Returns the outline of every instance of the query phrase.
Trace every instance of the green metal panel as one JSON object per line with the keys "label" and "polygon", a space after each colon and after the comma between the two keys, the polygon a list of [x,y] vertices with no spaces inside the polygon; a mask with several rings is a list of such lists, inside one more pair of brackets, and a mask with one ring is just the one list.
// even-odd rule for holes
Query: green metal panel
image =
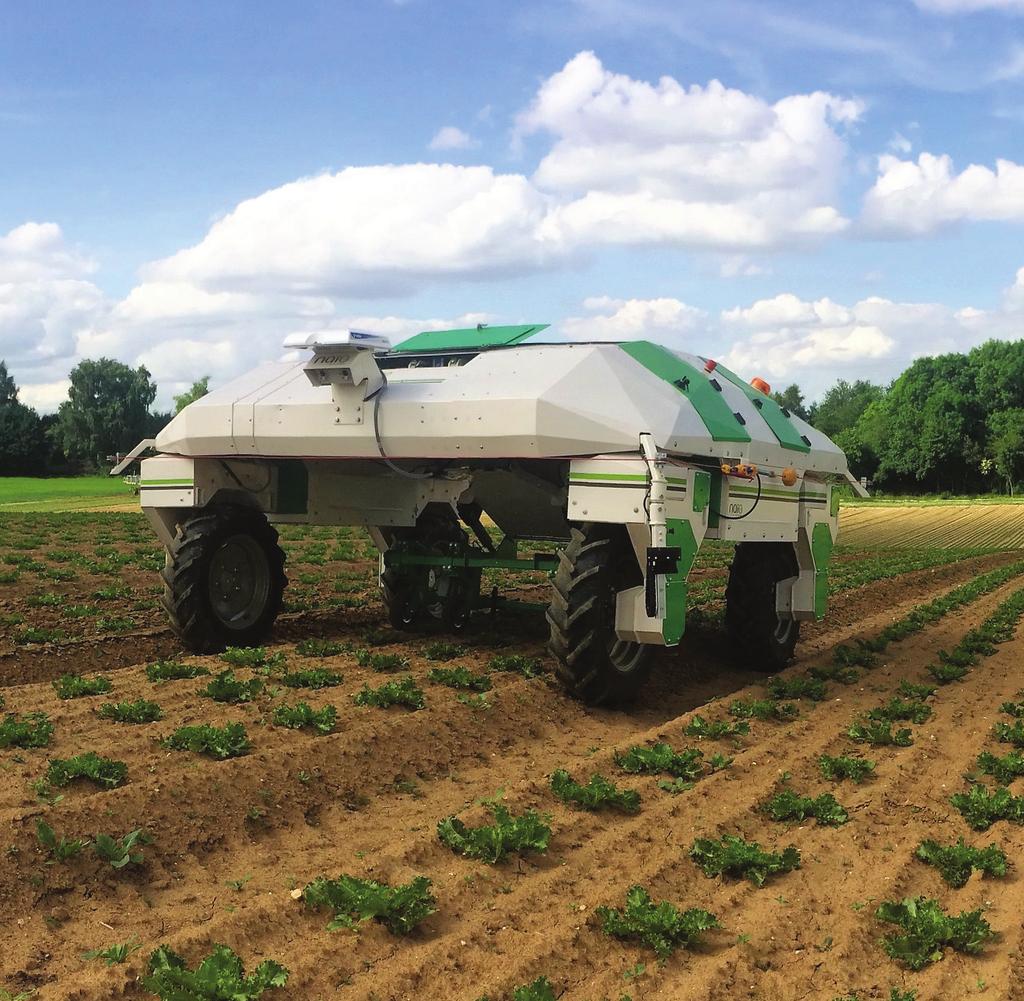
{"label": "green metal panel", "polygon": [[300,460],[282,460],[277,463],[278,480],[276,514],[303,514],[307,512],[308,504],[308,473],[304,462]]}
{"label": "green metal panel", "polygon": [[693,564],[698,547],[694,533],[689,521],[669,518],[667,522],[667,546],[679,546],[681,554],[678,561],[677,573],[666,575],[666,614],[662,624],[662,633],[666,645],[677,645],[685,630],[685,626],[688,586],[687,578]]}
{"label": "green metal panel", "polygon": [[711,494],[711,477],[709,473],[704,471],[697,471],[694,476],[693,498],[692,499],[693,511],[698,514],[703,512],[708,505]]}
{"label": "green metal panel", "polygon": [[705,373],[691,365],[664,347],[647,341],[620,342],[619,347],[632,358],[685,396],[693,406],[712,437],[715,441],[738,442],[750,442],[750,437],[729,407],[720,392],[714,389]]}
{"label": "green metal panel", "polygon": [[743,391],[749,400],[755,405],[783,448],[806,453],[810,451],[810,447],[802,438],[798,430],[783,412],[779,404],[769,396],[762,393],[724,366],[718,363],[715,370]]}
{"label": "green metal panel", "polygon": [[487,326],[448,330],[425,331],[415,335],[392,349],[397,352],[435,352],[453,350],[467,350],[515,345],[548,327],[548,324],[529,324],[531,325]]}
{"label": "green metal panel", "polygon": [[812,554],[815,566],[815,612],[816,618],[821,619],[826,614],[828,597],[828,565],[834,545],[830,526],[823,522],[819,522],[814,525],[811,538],[811,544]]}

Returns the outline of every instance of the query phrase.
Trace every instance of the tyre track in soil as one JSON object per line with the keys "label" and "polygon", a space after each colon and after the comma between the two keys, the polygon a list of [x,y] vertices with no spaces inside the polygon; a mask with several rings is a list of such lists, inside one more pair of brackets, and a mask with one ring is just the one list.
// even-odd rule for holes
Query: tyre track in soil
{"label": "tyre track in soil", "polygon": [[[441,816],[460,808],[467,798],[466,789],[470,786],[477,794],[493,793],[494,785],[507,778],[506,786],[512,791],[511,801],[520,807],[534,803],[542,807],[551,807],[551,801],[546,792],[543,780],[524,779],[521,766],[525,765],[529,774],[542,774],[561,764],[569,764],[575,755],[574,770],[590,765],[607,769],[609,751],[590,760],[579,750],[583,733],[601,731],[600,735],[606,744],[611,731],[619,730],[618,736],[624,736],[623,726],[615,727],[614,722],[623,722],[622,714],[603,714],[608,718],[600,719],[601,714],[589,713],[572,704],[568,704],[577,717],[568,728],[562,727],[562,741],[557,740],[557,712],[548,722],[548,729],[537,732],[537,703],[556,703],[551,708],[565,710],[564,700],[546,690],[515,681],[508,690],[521,696],[527,693],[532,697],[517,703],[514,696],[511,705],[521,707],[512,721],[514,725],[511,734],[499,735],[492,745],[503,749],[503,755],[497,768],[491,761],[466,770],[461,781],[430,785],[425,801],[408,801],[415,809],[404,809],[401,800],[382,798],[363,814],[346,814],[329,807],[321,818],[321,832],[312,834],[305,830],[286,829],[274,831],[252,847],[234,844],[241,831],[227,831],[220,834],[225,840],[223,849],[212,853],[207,864],[199,863],[195,855],[190,856],[186,853],[174,872],[183,888],[168,887],[167,891],[158,891],[154,896],[154,914],[167,910],[173,912],[183,908],[190,908],[206,915],[206,908],[199,905],[201,901],[210,900],[211,916],[209,925],[188,933],[188,938],[208,940],[212,937],[239,943],[240,948],[273,953],[276,942],[287,948],[289,954],[294,953],[294,941],[302,939],[301,930],[315,938],[322,934],[326,937],[323,945],[330,953],[344,957],[349,953],[352,968],[358,968],[357,954],[376,944],[376,957],[368,959],[364,955],[362,961],[379,964],[395,954],[397,965],[411,966],[413,978],[423,987],[424,970],[433,971],[426,974],[428,984],[435,974],[450,979],[453,974],[437,968],[436,953],[440,947],[444,956],[442,966],[453,963],[440,944],[452,941],[452,935],[468,934],[475,941],[480,935],[472,932],[485,925],[470,905],[462,903],[466,893],[465,885],[458,882],[468,871],[477,871],[482,867],[456,859],[434,841],[432,834],[433,823]],[[446,912],[461,913],[459,909],[466,905],[470,919],[456,926],[456,930],[446,932],[444,927],[453,921],[452,917],[443,915],[431,921],[435,937],[429,944],[418,945],[408,942],[397,942],[386,935],[365,932],[357,939],[347,936],[343,939],[322,932],[324,921],[316,916],[296,917],[290,899],[282,905],[280,888],[260,909],[254,927],[260,932],[254,936],[251,916],[218,915],[214,913],[217,906],[215,899],[224,897],[223,879],[230,878],[222,868],[223,860],[218,863],[219,856],[230,854],[234,877],[251,862],[253,868],[264,867],[258,878],[261,888],[269,882],[275,884],[274,875],[295,869],[294,856],[302,856],[306,871],[300,874],[303,880],[321,872],[334,873],[340,866],[337,844],[347,842],[370,845],[369,852],[375,859],[374,874],[379,874],[383,868],[395,872],[394,878],[406,878],[414,868],[419,869],[429,862],[428,872],[437,879],[439,896],[444,900]],[[541,861],[538,871],[543,882],[555,881],[555,887],[545,887],[543,895],[537,899],[537,890],[531,887],[505,895],[509,899],[501,901],[500,913],[507,927],[515,928],[515,923],[522,915],[550,909],[550,904],[544,902],[558,898],[562,884],[566,878],[560,867],[552,868],[549,862]],[[658,793],[652,780],[645,784],[649,801],[653,794],[664,798],[654,806],[658,816],[653,818],[651,808],[646,809],[637,821],[629,821],[628,825],[643,830],[652,819],[662,822],[652,825],[659,829],[670,822],[687,805],[688,797],[707,798],[714,783],[734,782],[737,776],[727,774],[706,779],[695,791],[675,800]],[[622,835],[629,828],[625,825],[618,826],[611,832],[602,832],[603,821],[585,815],[578,818],[574,813],[575,829],[575,841],[587,843],[609,841],[604,854],[598,861],[612,863],[621,853]],[[577,933],[570,925],[569,930],[570,939],[580,935],[588,943],[587,951],[593,954],[594,963],[607,965],[609,956],[622,948],[589,930]],[[743,761],[754,761],[753,754],[770,758],[773,754],[771,745],[776,743],[776,732],[773,727],[760,726],[755,732],[756,741],[738,757],[737,766]],[[103,796],[103,804],[114,803],[117,798],[131,800],[132,784],[123,790],[76,798],[71,802],[61,805],[59,815],[67,817],[70,830],[71,811],[74,806],[84,804],[88,810],[97,810],[93,804],[98,796]],[[389,818],[388,813],[397,813],[400,819],[426,829],[426,845],[423,832],[416,832],[407,839],[401,853],[395,854],[394,818]],[[241,762],[230,762],[214,767],[226,769],[235,766],[231,779],[232,789],[238,783],[251,785],[256,770],[252,768],[252,758]],[[949,632],[958,619],[980,615],[986,601],[994,606],[995,596],[989,598],[945,620],[940,631],[938,626],[928,632],[929,637]],[[639,869],[629,875],[631,880],[646,874],[652,877],[690,865],[684,860],[674,859],[667,864],[663,861]],[[360,987],[372,990],[378,978],[372,974],[355,978],[353,997],[369,997]],[[295,988],[303,990],[303,997],[309,991],[316,991],[318,984],[317,980],[306,982],[297,964],[293,960],[291,964],[296,970]],[[508,757],[506,745],[513,745],[525,735],[533,738],[533,744],[520,750],[515,759]],[[192,833],[205,831],[216,819],[216,803],[211,803],[212,814],[192,824]],[[260,774],[265,777],[269,773],[272,780],[281,768],[267,768],[275,763],[264,754],[261,761],[257,755]],[[733,827],[740,826],[749,809],[750,790],[746,790],[747,798],[737,815],[728,819]],[[562,832],[556,834],[552,855],[565,851],[571,865],[573,853],[564,846],[565,836]],[[160,840],[178,843],[181,837],[188,838],[188,831],[179,832],[166,829]],[[625,729],[631,740],[641,741],[660,734],[652,732],[638,733],[627,725]],[[607,886],[594,887],[595,903],[617,901],[608,899]],[[774,774],[767,774],[758,787],[758,798],[766,793],[774,780]],[[345,976],[349,968],[344,964],[333,969],[338,979],[327,985],[328,991]],[[161,762],[162,784],[168,787],[180,777],[167,778],[167,762]],[[378,729],[365,739],[368,746],[379,748],[381,734]],[[550,742],[542,751],[544,757],[549,759],[546,765],[536,752],[536,741],[543,738]],[[695,890],[706,892],[715,885],[701,876]],[[495,710],[507,709],[510,704],[503,688]],[[184,782],[193,778],[188,773],[189,765],[177,766]],[[863,696],[865,705],[875,704],[877,696],[870,692]],[[624,959],[637,951],[626,949],[619,970],[631,964]],[[108,988],[111,982],[109,974],[103,974],[96,979]],[[404,749],[410,746],[410,734],[404,734],[399,742]],[[160,927],[145,928],[146,936],[160,934]],[[82,942],[82,947],[94,946],[96,941],[94,936]],[[168,892],[167,907],[162,906],[160,892]],[[421,714],[400,718],[405,721],[424,719]],[[161,849],[159,853],[159,865],[163,864],[165,856],[170,854]],[[755,817],[753,831],[745,831],[748,835],[756,833],[760,823]],[[529,951],[517,945],[514,951],[522,955],[528,955]],[[127,824],[116,825],[112,820],[111,827],[119,830],[128,828]],[[480,980],[478,969],[470,979],[475,984]],[[89,722],[89,711],[85,710],[81,715],[85,723]],[[313,970],[324,961],[321,955],[312,965]],[[531,736],[528,721],[532,717],[534,721],[534,732]],[[494,879],[495,873],[481,875],[481,880]],[[102,994],[89,993],[87,989],[82,997],[106,996]],[[377,836],[377,843],[366,839],[375,832]],[[195,811],[197,803],[189,796],[191,809]],[[389,857],[378,857],[377,851],[388,852]],[[822,706],[814,714],[814,719],[820,719]],[[765,775],[763,765],[756,773],[758,777]],[[578,881],[573,871],[569,877],[569,882]],[[408,758],[404,753],[397,764],[401,765]],[[675,743],[683,743],[678,734],[674,733]],[[379,996],[402,996],[401,993],[387,993]],[[434,871],[439,867],[445,871],[438,877]],[[152,916],[147,924],[154,927],[156,919]],[[282,867],[280,855],[285,855],[287,862]],[[112,813],[121,814],[122,810],[111,807]],[[851,703],[847,702],[844,717],[848,714]],[[305,738],[307,752],[312,738]],[[466,948],[461,947],[454,950],[456,956]],[[558,972],[550,969],[550,962],[547,970],[552,976]],[[198,776],[200,780],[194,785],[201,786],[205,780]],[[564,822],[563,811],[558,811],[560,820]],[[63,996],[49,991],[46,996]],[[183,703],[189,696],[183,695],[179,698]],[[805,727],[811,723],[809,719],[800,725]],[[477,752],[483,754],[486,750],[476,747]],[[87,970],[84,980],[92,979]],[[134,697],[134,693],[125,692],[126,697]],[[58,953],[57,942],[51,952]],[[197,850],[202,841],[193,843]],[[870,677],[875,678],[880,675],[875,671]],[[887,621],[892,617],[891,613],[883,618]],[[320,744],[312,753],[316,757]],[[431,955],[435,956],[434,962],[428,961]],[[170,866],[174,866],[174,860],[169,858]],[[740,894],[745,900],[750,894]],[[192,685],[196,683],[186,682],[179,684]],[[459,754],[454,754],[455,761],[459,759]],[[687,899],[688,904],[698,902]],[[436,699],[431,699],[437,709]],[[332,834],[337,828],[337,838]],[[531,866],[527,866],[524,871],[530,871]],[[420,955],[425,949],[428,955]],[[319,840],[320,846],[312,845]],[[133,754],[129,760],[136,761]],[[467,747],[474,746],[471,740]],[[271,780],[268,785],[277,785]],[[325,981],[322,975],[318,982]],[[788,738],[793,731],[787,731]],[[264,942],[270,932],[269,940]],[[79,983],[84,981],[76,977]],[[439,979],[434,982],[446,982]]]}

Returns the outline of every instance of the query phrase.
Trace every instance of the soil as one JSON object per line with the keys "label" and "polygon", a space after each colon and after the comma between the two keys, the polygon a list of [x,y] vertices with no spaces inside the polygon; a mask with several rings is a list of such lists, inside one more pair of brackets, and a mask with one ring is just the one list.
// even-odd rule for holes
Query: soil
{"label": "soil", "polygon": [[[826,783],[818,773],[817,756],[858,750],[842,733],[857,715],[894,695],[900,679],[927,681],[926,666],[1021,585],[1019,578],[888,649],[880,664],[852,686],[830,685],[826,702],[801,702],[797,721],[752,724],[749,737],[701,746],[734,757],[733,764],[676,796],[659,788],[657,776],[627,776],[614,766],[614,751],[663,739],[679,749],[695,743],[681,731],[694,714],[725,718],[723,699],[764,697],[763,677],[740,659],[737,667],[721,634],[693,634],[678,651],[665,652],[638,703],[624,710],[590,709],[567,698],[550,680],[495,672],[487,710],[460,702],[456,691],[427,682],[429,638],[396,638],[379,651],[404,654],[428,701],[425,711],[358,709],[350,697],[364,685],[388,681],[347,654],[311,660],[296,653],[295,642],[314,635],[361,644],[384,624],[379,605],[284,616],[272,644],[293,670],[322,664],[344,675],[342,685],[320,691],[268,693],[249,705],[226,706],[198,696],[205,679],[150,684],[143,665],[156,657],[183,656],[153,613],[135,634],[57,647],[13,648],[0,662],[7,712],[46,711],[56,727],[50,748],[0,752],[0,988],[77,1001],[148,997],[138,981],[151,950],[165,942],[194,964],[217,942],[233,947],[249,967],[273,957],[292,971],[287,989],[264,996],[301,999],[500,999],[544,974],[567,1001],[672,999],[788,1001],[842,997],[889,998],[890,987],[916,988],[921,999],[970,997],[1023,998],[1021,958],[1024,887],[1018,872],[953,890],[912,855],[921,838],[1001,845],[1012,862],[1022,858],[1024,828],[1004,823],[975,835],[948,802],[990,737],[1002,701],[1016,696],[1024,641],[1012,640],[930,701],[935,712],[907,748],[871,748],[877,775],[862,785]],[[804,628],[792,674],[825,662],[834,644],[874,635],[894,618],[1015,555],[1000,553],[880,582],[834,597],[828,619]],[[909,973],[885,955],[874,910],[881,901],[925,894],[955,912],[981,907],[1000,938],[976,957],[952,953],[919,974]],[[439,910],[405,939],[372,922],[355,931],[327,932],[328,915],[306,910],[292,892],[318,876],[343,873],[396,883],[424,874],[431,879]],[[599,905],[622,906],[627,888],[639,882],[659,900],[711,910],[722,924],[703,944],[660,963],[642,946],[606,938],[593,914]],[[471,823],[487,816],[479,800],[499,794],[514,814],[531,807],[552,814],[549,852],[490,866],[453,855],[435,836],[437,821],[454,813]],[[694,838],[728,833],[759,841],[768,849],[797,845],[803,865],[758,889],[745,881],[707,879],[686,855]],[[47,864],[34,832],[41,817],[68,838],[146,828],[154,837],[141,868],[116,872],[88,850],[66,864]],[[480,614],[456,664],[485,671],[494,653],[518,652],[544,659],[542,612]],[[89,750],[127,762],[128,782],[109,792],[75,784],[55,806],[40,801],[29,784],[43,776],[49,761]],[[106,672],[116,700],[153,699],[166,714],[159,722],[132,727],[99,718],[95,709],[111,695],[59,702],[48,681],[68,669]],[[574,811],[552,797],[547,778],[558,767],[583,780],[597,770],[643,796],[637,816]],[[221,762],[162,748],[156,740],[182,724],[244,722],[254,746],[250,755]],[[833,792],[852,817],[840,828],[772,823],[757,808],[782,782],[801,793]],[[338,707],[338,729],[323,738],[271,725],[272,707],[301,700]],[[82,952],[134,939],[142,946],[121,966],[83,960]],[[186,658],[217,672],[217,658]],[[541,589],[526,587],[518,596],[541,601]]]}

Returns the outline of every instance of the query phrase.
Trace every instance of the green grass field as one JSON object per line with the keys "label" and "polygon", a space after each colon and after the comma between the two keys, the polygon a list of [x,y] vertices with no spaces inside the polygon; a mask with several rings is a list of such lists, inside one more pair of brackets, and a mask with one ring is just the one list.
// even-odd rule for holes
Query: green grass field
{"label": "green grass field", "polygon": [[0,511],[61,511],[88,510],[131,503],[133,496],[128,486],[120,478],[103,476],[34,478],[28,477],[0,477]]}

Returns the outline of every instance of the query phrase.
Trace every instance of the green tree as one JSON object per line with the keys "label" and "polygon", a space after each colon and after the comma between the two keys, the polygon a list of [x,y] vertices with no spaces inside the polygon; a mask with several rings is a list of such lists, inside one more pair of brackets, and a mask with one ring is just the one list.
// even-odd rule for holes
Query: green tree
{"label": "green tree", "polygon": [[794,383],[788,386],[781,392],[776,391],[771,394],[773,399],[781,406],[801,419],[807,420],[809,415],[808,411],[804,404],[804,396],[798,385]]}
{"label": "green tree", "polygon": [[18,400],[18,388],[4,361],[0,361],[0,475],[38,475],[45,471],[47,449],[41,421],[36,411]]}
{"label": "green tree", "polygon": [[84,360],[71,372],[69,398],[59,407],[53,432],[68,458],[81,460],[96,468],[103,468],[107,456],[118,451],[127,451],[152,432],[154,419],[149,410],[156,396],[156,388],[145,366],[135,369],[111,359]]}
{"label": "green tree", "polygon": [[1005,480],[1009,494],[1013,495],[1017,484],[1024,478],[1024,408],[1016,408],[997,412],[991,415],[988,422],[990,435],[988,445],[996,470]]}
{"label": "green tree", "polygon": [[191,403],[206,395],[209,391],[209,381],[210,377],[207,375],[195,381],[187,391],[179,395],[174,396],[174,414],[178,413]]}
{"label": "green tree", "polygon": [[814,427],[833,438],[844,430],[853,428],[868,406],[882,397],[884,392],[881,387],[864,380],[856,380],[853,384],[841,379],[825,393],[821,400],[812,405],[809,410],[809,421]]}

